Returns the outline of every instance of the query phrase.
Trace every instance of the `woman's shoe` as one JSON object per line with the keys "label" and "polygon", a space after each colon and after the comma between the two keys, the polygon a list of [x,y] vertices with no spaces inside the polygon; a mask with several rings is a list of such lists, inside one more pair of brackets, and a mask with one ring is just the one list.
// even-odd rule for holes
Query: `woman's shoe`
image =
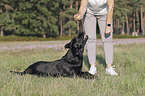
{"label": "woman's shoe", "polygon": [[113,66],[109,67],[111,68],[106,68],[106,72],[105,73],[109,75],[119,75],[115,72],[115,68],[112,68],[116,66]]}

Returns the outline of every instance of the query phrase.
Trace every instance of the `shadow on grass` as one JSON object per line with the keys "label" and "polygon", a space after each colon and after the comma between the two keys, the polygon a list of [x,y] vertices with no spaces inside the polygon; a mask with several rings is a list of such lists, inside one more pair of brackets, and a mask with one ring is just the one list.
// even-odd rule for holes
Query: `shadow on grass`
{"label": "shadow on grass", "polygon": [[[97,54],[96,59],[99,63],[101,65],[102,64],[105,69],[106,67],[106,63],[104,57],[100,55],[98,55]],[[88,56],[86,54],[84,57],[84,62],[87,67],[90,68],[89,59],[88,61]]]}

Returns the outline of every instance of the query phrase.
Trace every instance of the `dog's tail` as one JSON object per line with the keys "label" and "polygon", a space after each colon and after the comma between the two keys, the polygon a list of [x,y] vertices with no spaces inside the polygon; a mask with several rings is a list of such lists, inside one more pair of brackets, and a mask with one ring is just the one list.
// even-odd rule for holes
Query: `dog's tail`
{"label": "dog's tail", "polygon": [[21,72],[11,71],[9,72],[14,73],[21,75],[25,75],[25,72]]}

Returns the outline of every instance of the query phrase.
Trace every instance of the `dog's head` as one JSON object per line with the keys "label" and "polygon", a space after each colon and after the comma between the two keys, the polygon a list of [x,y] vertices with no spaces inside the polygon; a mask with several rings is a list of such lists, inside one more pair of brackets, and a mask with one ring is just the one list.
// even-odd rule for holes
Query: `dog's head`
{"label": "dog's head", "polygon": [[68,48],[72,51],[73,55],[81,55],[82,53],[87,40],[88,40],[88,36],[82,32],[83,33],[79,33],[77,37],[75,37],[70,41],[72,42],[70,42],[64,46],[66,47],[64,48]]}

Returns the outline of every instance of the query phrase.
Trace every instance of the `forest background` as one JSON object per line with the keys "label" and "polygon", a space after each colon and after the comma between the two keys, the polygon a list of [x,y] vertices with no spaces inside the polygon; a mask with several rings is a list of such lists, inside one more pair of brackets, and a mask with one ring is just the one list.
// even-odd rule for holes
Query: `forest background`
{"label": "forest background", "polygon": [[[82,0],[1,0],[0,3],[0,36],[12,36],[10,35],[19,36],[33,36],[46,38],[47,37],[69,36],[77,34],[80,31],[82,31],[81,22],[79,21],[74,20],[73,16],[77,13],[80,6],[80,1]],[[145,1],[143,0],[113,0],[115,1],[114,12],[113,22],[114,34],[137,35],[136,34],[143,36],[145,35],[144,29],[145,27]],[[96,32],[99,34],[99,31]]]}

